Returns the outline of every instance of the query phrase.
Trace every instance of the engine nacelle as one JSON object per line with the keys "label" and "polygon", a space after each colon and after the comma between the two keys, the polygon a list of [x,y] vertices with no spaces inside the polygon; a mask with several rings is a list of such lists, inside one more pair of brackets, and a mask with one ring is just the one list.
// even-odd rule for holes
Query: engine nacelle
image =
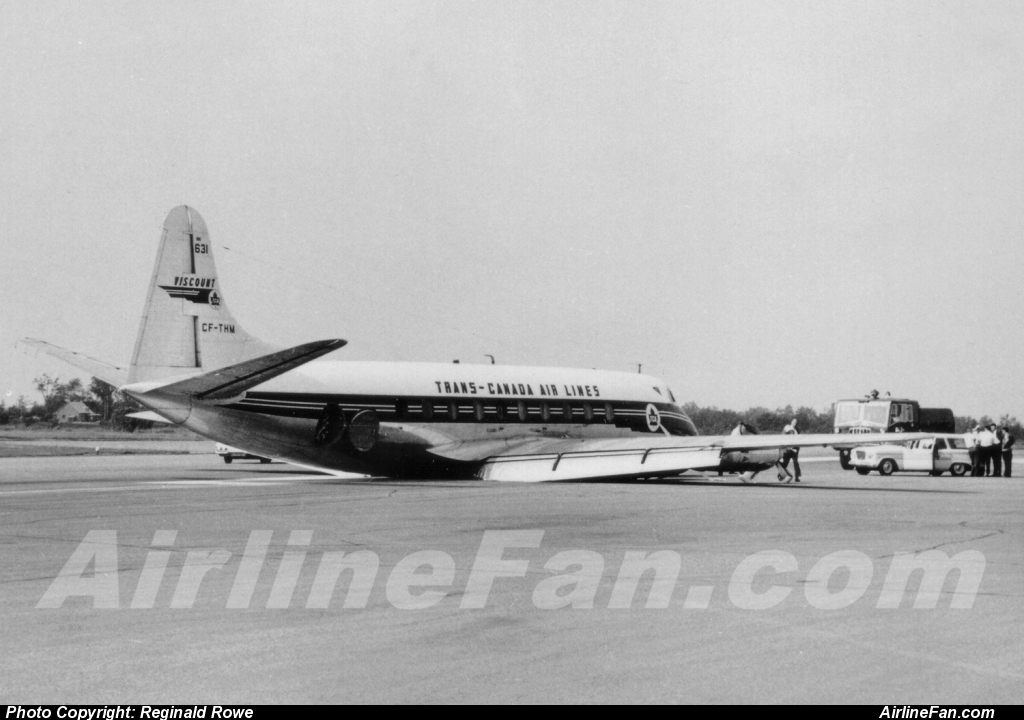
{"label": "engine nacelle", "polygon": [[377,413],[372,410],[365,410],[357,413],[350,421],[346,438],[350,446],[358,452],[368,452],[376,443],[379,435],[380,423]]}
{"label": "engine nacelle", "polygon": [[764,449],[744,451],[731,451],[723,454],[719,468],[722,472],[734,472],[738,473],[763,471],[771,467],[781,459],[782,450],[777,449]]}
{"label": "engine nacelle", "polygon": [[339,405],[331,403],[325,406],[318,420],[312,440],[316,446],[325,448],[334,446],[342,440],[344,449],[351,452],[364,453],[373,448],[379,436],[380,422],[377,413],[372,410],[364,410],[357,413],[348,420]]}

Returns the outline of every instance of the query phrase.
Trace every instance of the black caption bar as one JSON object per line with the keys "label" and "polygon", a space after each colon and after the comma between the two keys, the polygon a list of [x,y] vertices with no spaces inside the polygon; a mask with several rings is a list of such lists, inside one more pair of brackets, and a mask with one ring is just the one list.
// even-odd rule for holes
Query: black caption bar
{"label": "black caption bar", "polygon": [[257,709],[252,706],[226,705],[5,705],[2,720],[251,720],[258,716]]}

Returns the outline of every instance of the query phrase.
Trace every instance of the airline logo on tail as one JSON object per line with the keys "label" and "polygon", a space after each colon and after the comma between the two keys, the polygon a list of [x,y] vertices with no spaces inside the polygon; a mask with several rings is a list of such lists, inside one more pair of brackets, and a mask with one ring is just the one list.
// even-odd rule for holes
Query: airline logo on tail
{"label": "airline logo on tail", "polygon": [[217,278],[206,278],[193,275],[183,275],[175,277],[172,285],[160,285],[159,287],[167,292],[170,297],[178,299],[184,299],[194,303],[208,304],[215,308],[220,307],[221,299],[219,294],[214,288]]}

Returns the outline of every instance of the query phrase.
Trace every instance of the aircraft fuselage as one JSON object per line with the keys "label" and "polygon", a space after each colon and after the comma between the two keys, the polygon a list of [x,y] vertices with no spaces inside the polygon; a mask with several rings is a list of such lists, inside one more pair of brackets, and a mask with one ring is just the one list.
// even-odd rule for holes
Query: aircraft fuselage
{"label": "aircraft fuselage", "polygon": [[[341,471],[374,474],[448,474],[471,477],[482,459],[545,438],[566,440],[627,437],[638,434],[693,436],[697,431],[662,381],[646,375],[594,370],[496,365],[339,361],[316,361],[269,381],[227,401],[207,402],[192,400],[191,407],[181,418],[182,424],[206,436],[260,454]],[[145,403],[153,402],[153,396],[139,397]]]}

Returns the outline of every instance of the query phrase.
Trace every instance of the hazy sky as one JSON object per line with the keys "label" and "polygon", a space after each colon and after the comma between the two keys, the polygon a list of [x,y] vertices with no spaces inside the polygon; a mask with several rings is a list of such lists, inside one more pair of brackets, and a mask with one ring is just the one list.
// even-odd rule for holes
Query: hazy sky
{"label": "hazy sky", "polygon": [[123,363],[129,359],[164,217],[176,204],[194,205],[210,228],[225,297],[245,329],[277,344],[340,336],[350,341],[337,358],[488,362],[574,366],[649,372],[666,380],[681,399],[736,409],[791,404],[817,408],[876,388],[969,414],[1024,416],[1021,291],[1024,232],[1024,4],[1017,2],[523,2],[51,3],[26,0],[0,3],[0,388],[35,399],[31,379],[44,372],[67,378],[77,374],[57,361],[13,347],[25,335]]}

